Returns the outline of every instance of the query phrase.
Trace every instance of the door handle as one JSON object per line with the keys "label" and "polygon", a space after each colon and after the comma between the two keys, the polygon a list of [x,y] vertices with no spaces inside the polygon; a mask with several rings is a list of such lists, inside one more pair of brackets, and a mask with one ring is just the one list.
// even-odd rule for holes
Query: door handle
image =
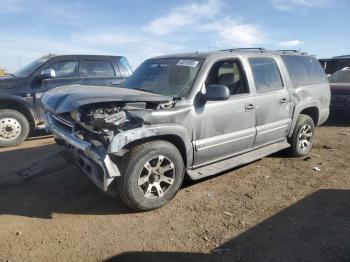
{"label": "door handle", "polygon": [[246,104],[245,107],[245,111],[250,111],[254,109],[255,107],[255,105],[250,103],[251,104]]}
{"label": "door handle", "polygon": [[113,85],[117,85],[121,84],[122,81],[118,80],[114,81],[111,81],[112,86]]}
{"label": "door handle", "polygon": [[286,103],[288,102],[287,98],[283,97],[285,98],[281,98],[280,101],[281,104]]}

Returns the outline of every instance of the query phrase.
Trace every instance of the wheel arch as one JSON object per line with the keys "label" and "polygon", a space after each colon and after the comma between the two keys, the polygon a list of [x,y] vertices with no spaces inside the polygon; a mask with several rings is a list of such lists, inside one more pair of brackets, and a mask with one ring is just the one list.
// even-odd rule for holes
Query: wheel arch
{"label": "wheel arch", "polygon": [[146,142],[160,140],[166,141],[174,145],[179,151],[184,161],[184,164],[186,168],[192,165],[193,159],[193,150],[191,141],[184,127],[178,126],[172,126],[171,129],[168,125],[167,127],[163,127],[147,128],[142,127],[137,129],[131,130],[117,134],[113,139],[108,149],[108,152],[113,153],[117,153],[123,150],[127,150],[135,146]]}
{"label": "wheel arch", "polygon": [[3,109],[10,109],[15,110],[19,112],[24,115],[27,119],[30,125],[31,130],[32,129],[35,128],[36,124],[36,118],[33,113],[32,109],[29,108],[24,102],[17,100],[14,99],[0,98],[0,110]]}
{"label": "wheel arch", "polygon": [[289,139],[291,137],[293,133],[296,126],[297,121],[300,114],[304,114],[310,116],[314,122],[315,126],[317,126],[319,122],[320,114],[319,108],[316,102],[311,102],[309,103],[305,103],[297,105],[295,108],[292,119],[292,123],[290,131],[288,135]]}

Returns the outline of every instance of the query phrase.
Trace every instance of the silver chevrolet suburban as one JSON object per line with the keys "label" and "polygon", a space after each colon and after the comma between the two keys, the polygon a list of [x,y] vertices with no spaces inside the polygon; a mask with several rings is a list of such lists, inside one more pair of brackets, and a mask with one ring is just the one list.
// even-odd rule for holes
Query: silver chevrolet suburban
{"label": "silver chevrolet suburban", "polygon": [[49,91],[42,98],[46,121],[58,144],[63,145],[73,154],[79,167],[91,178],[100,189],[111,194],[118,194],[121,200],[130,207],[137,210],[151,210],[162,206],[171,200],[180,188],[184,177],[195,180],[210,176],[256,160],[281,150],[289,149],[292,156],[305,156],[310,150],[313,143],[316,126],[325,122],[329,116],[330,94],[329,83],[319,62],[313,57],[297,51],[270,51],[260,48],[254,49],[233,49],[204,53],[190,53],[162,56],[146,60],[123,84],[122,88],[106,87],[86,88],[82,85],[63,86]]}

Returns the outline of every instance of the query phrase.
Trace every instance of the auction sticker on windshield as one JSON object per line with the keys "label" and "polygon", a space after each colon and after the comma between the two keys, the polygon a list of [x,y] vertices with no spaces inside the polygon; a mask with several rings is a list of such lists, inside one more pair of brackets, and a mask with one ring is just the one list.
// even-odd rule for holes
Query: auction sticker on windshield
{"label": "auction sticker on windshield", "polygon": [[198,65],[199,61],[193,60],[179,60],[177,64],[175,65],[181,66],[196,67]]}

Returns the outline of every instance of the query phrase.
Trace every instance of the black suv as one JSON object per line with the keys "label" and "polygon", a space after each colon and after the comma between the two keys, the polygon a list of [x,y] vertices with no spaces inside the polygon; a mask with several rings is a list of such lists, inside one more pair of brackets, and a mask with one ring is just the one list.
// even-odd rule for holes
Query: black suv
{"label": "black suv", "polygon": [[0,147],[14,146],[19,144],[25,140],[31,130],[39,129],[45,126],[44,120],[42,119],[39,106],[40,102],[40,98],[44,92],[59,86],[79,84],[95,86],[90,88],[99,88],[97,86],[119,86],[125,78],[131,74],[131,68],[126,58],[122,56],[71,55],[48,55],[34,61],[11,75],[0,77]]}
{"label": "black suv", "polygon": [[344,68],[349,67],[350,67],[350,55],[345,55],[341,56],[336,56],[332,58],[322,59],[319,60],[322,66],[327,74],[330,75]]}

